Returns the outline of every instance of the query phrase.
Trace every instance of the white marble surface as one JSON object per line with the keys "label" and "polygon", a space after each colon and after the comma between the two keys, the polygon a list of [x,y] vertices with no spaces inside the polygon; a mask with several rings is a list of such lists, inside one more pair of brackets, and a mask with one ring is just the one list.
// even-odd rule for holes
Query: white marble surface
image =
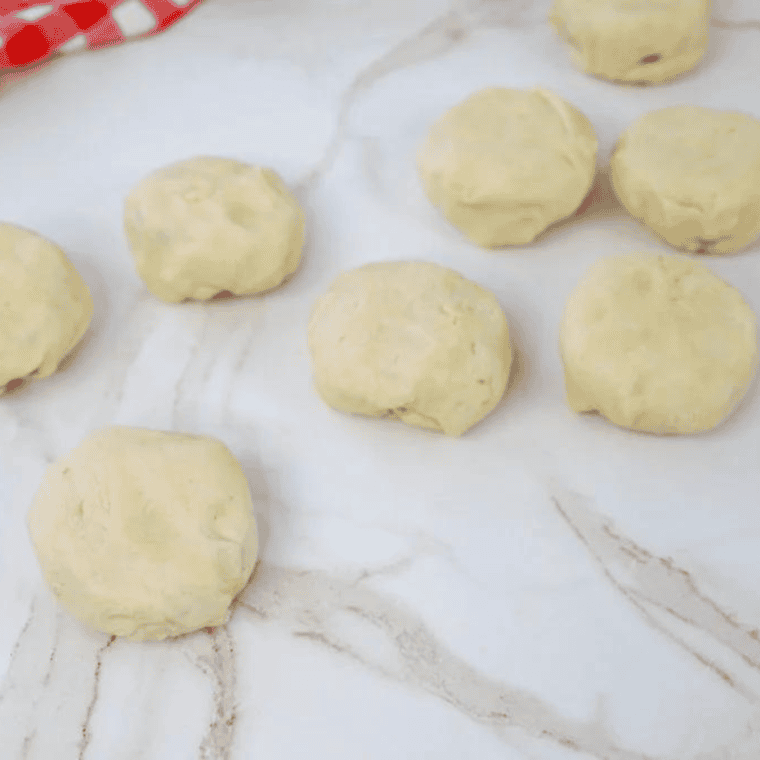
{"label": "white marble surface", "polygon": [[[433,118],[469,93],[486,85],[549,85],[586,111],[600,133],[602,167],[617,136],[634,117],[659,106],[682,102],[743,109],[760,117],[760,13],[755,0],[717,0],[710,51],[700,69],[668,86],[626,88],[588,78],[569,67],[563,47],[546,25],[544,0],[210,0],[164,35],[100,52],[76,54],[6,82],[0,94],[0,218],[41,231],[66,249],[94,292],[97,318],[81,348],[61,373],[0,399],[0,755],[5,760],[292,760],[309,757],[337,760],[460,760],[758,760],[760,753],[760,393],[757,382],[731,421],[707,435],[663,438],[634,434],[566,409],[555,335],[564,300],[585,268],[601,254],[661,245],[606,198],[601,180],[592,209],[525,248],[491,253],[466,244],[426,203],[415,177],[413,150]],[[260,563],[226,627],[162,643],[131,643],[91,632],[59,609],[42,582],[26,533],[25,512],[46,465],[78,443],[86,431],[112,423],[214,434],[230,445],[250,476],[262,538]],[[374,260],[421,257],[440,262],[495,290],[511,321],[520,358],[508,394],[493,414],[459,440],[396,424],[341,415],[322,405],[311,384],[304,326],[312,303],[340,269]],[[121,229],[122,198],[136,180],[159,165],[203,152],[276,166],[307,207],[309,232],[303,267],[286,287],[262,297],[203,305],[166,305],[149,296],[133,270]],[[708,262],[760,311],[760,246]]]}

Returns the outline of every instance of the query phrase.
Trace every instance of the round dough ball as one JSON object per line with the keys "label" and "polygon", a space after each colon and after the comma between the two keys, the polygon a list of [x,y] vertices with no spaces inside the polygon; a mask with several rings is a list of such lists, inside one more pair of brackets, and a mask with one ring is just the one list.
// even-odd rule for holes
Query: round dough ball
{"label": "round dough ball", "polygon": [[300,261],[304,237],[303,215],[297,201],[274,171],[223,158],[199,157],[169,165],[151,174],[135,186],[125,201],[125,230],[140,275],[154,295],[170,303],[187,299],[206,300],[226,291],[236,295],[256,293],[275,287],[296,270]]}
{"label": "round dough ball", "polygon": [[448,220],[473,242],[486,248],[529,243],[550,225],[572,214],[579,208],[591,187],[595,173],[597,140],[591,123],[574,107],[552,92],[541,89],[526,91],[490,87],[473,95],[447,112],[434,124],[420,150],[418,161],[421,178],[430,201],[441,209]]}
{"label": "round dough ball", "polygon": [[592,75],[620,82],[664,82],[693,68],[705,54],[708,44],[711,0],[555,0],[549,15],[549,22],[560,36],[572,46],[571,57],[576,66]]}
{"label": "round dough ball", "polygon": [[28,526],[42,572],[57,598],[71,614],[100,631],[137,640],[166,638],[226,622],[231,601],[246,584],[252,572],[259,544],[248,484],[239,463],[222,443],[214,438],[115,426],[88,435],[78,447],[48,468],[28,514]]}
{"label": "round dough ball", "polygon": [[564,367],[568,405],[577,412],[597,411],[618,426],[654,433],[694,433],[711,429],[727,417],[738,404],[751,383],[758,361],[757,328],[754,314],[737,291],[700,264],[681,256],[665,256],[648,253],[604,258],[595,263],[569,297],[561,326],[560,347]]}
{"label": "round dough ball", "polygon": [[740,113],[724,112],[693,106],[676,106],[654,111],[638,119],[621,136],[611,161],[611,176],[616,193],[628,211],[655,231],[672,245],[689,251],[727,253],[748,245],[760,235],[760,120]]}
{"label": "round dough ball", "polygon": [[93,313],[93,302],[88,287],[60,248],[33,232],[7,224],[0,224],[0,394],[15,387],[28,376],[38,379],[50,376],[64,358],[78,343],[89,326]]}
{"label": "round dough ball", "polygon": [[326,402],[334,408],[351,413],[395,418],[410,424],[458,436],[489,414],[506,389],[512,357],[506,318],[494,295],[448,268],[426,262],[385,262],[368,264],[339,275],[327,292],[317,301],[308,328],[316,388]]}

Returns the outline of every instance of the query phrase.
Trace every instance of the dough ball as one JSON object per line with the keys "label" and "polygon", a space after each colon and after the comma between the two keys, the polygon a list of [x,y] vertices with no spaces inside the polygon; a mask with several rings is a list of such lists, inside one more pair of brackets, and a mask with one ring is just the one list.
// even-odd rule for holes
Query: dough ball
{"label": "dough ball", "polygon": [[93,313],[93,302],[87,286],[61,249],[35,233],[7,224],[0,224],[0,394],[15,387],[26,377],[43,378],[51,375],[65,356],[76,346],[89,326]]}
{"label": "dough ball", "polygon": [[511,350],[506,318],[494,295],[449,269],[429,262],[386,262],[369,264],[339,275],[327,292],[317,301],[308,328],[316,388],[330,406],[346,412],[394,418],[410,424],[456,436],[463,433],[493,410],[505,391],[511,363]]}
{"label": "dough ball", "polygon": [[97,630],[137,640],[160,639],[226,623],[230,601],[245,586],[253,570],[258,548],[257,533],[248,484],[239,464],[223,443],[213,438],[115,426],[93,433],[66,456],[48,468],[28,515],[29,530],[42,571],[58,600],[72,614]]}
{"label": "dough ball", "polygon": [[303,214],[296,200],[273,169],[254,167],[234,160],[210,157],[198,157],[170,165],[153,173],[136,185],[127,198],[125,206],[125,230],[140,275],[155,296],[169,302],[178,302],[186,299],[207,300],[224,291],[237,295],[261,292],[275,287],[296,270],[300,260],[304,236]]}
{"label": "dough ball", "polygon": [[645,115],[632,124],[621,136],[611,161],[611,176],[616,193],[628,211],[649,226],[672,245],[690,251],[724,253],[734,251],[751,243],[760,235],[760,121],[742,113],[723,112],[695,106],[668,107]]}
{"label": "dough ball", "polygon": [[448,221],[478,245],[489,248],[529,243],[549,226],[575,212],[591,188],[595,171],[597,140],[591,123],[574,107],[552,92],[540,89],[528,91],[492,88],[477,93],[448,111],[432,128],[421,148],[418,161],[421,178],[430,201],[442,210]]}
{"label": "dough ball", "polygon": [[569,297],[561,326],[560,345],[564,366],[568,405],[577,412],[597,411],[619,426],[655,433],[694,433],[711,429],[727,417],[737,405],[751,384],[758,360],[757,329],[754,314],[737,291],[700,264],[681,256],[641,254],[604,258],[595,263]]}
{"label": "dough ball", "polygon": [[560,36],[572,46],[571,56],[575,65],[592,75],[620,82],[663,82],[691,69],[700,61],[706,51],[708,43],[711,0],[556,0],[549,15],[549,22]]}

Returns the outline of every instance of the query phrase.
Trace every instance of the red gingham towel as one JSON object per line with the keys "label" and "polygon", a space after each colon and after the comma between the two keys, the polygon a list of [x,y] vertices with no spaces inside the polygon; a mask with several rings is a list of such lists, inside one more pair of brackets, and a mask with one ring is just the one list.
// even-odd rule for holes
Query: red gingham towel
{"label": "red gingham towel", "polygon": [[190,12],[202,0],[50,0],[46,3],[39,0],[0,0],[0,69],[16,69],[42,61],[56,53],[63,53],[84,48],[98,48],[120,43],[130,38],[152,35],[162,31]]}

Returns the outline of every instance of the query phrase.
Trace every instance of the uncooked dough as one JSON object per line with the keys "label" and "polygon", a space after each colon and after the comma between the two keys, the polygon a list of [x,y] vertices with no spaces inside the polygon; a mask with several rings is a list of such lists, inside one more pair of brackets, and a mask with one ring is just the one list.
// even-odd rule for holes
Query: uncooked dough
{"label": "uncooked dough", "polygon": [[603,258],[591,267],[569,298],[560,330],[560,346],[564,367],[568,405],[577,412],[596,411],[620,426],[655,433],[694,433],[714,428],[732,412],[748,389],[758,362],[758,336],[755,316],[737,290],[717,277],[705,266],[681,256],[643,253]]}
{"label": "uncooked dough", "polygon": [[115,426],[88,435],[78,447],[48,468],[28,514],[29,531],[44,576],[62,605],[77,618],[100,631],[137,640],[159,639],[225,623],[232,598],[247,584],[256,560],[258,540],[249,487],[240,465],[224,444],[214,438]]}
{"label": "uncooked dough", "polygon": [[125,206],[125,229],[138,272],[154,295],[168,302],[178,302],[186,299],[207,300],[226,290],[235,295],[258,293],[276,287],[299,266],[304,238],[303,214],[297,202],[275,171],[224,158],[198,157],[170,165],[151,174],[135,186],[127,198]]}
{"label": "uncooked dough", "polygon": [[691,251],[722,253],[734,251],[751,243],[760,235],[760,120],[741,113],[725,112],[694,106],[675,106],[648,113],[632,124],[621,136],[611,161],[611,176],[616,193],[628,211],[676,247]]}
{"label": "uncooked dough", "polygon": [[628,82],[664,82],[693,68],[705,54],[708,45],[711,0],[555,0],[549,15],[549,22],[560,36],[569,43],[574,64],[590,74],[615,81]]}
{"label": "uncooked dough", "polygon": [[63,359],[78,343],[89,326],[93,313],[93,301],[87,285],[60,248],[33,232],[8,224],[0,224],[0,394],[16,386],[25,378],[40,379],[51,375]]}
{"label": "uncooked dough", "polygon": [[500,88],[489,88],[473,95],[447,112],[434,124],[420,149],[418,164],[421,178],[430,201],[441,209],[448,220],[476,244],[488,248],[529,243],[549,226],[575,212],[590,190],[595,173],[597,141],[591,122],[573,106],[552,92],[542,89],[528,91]]}
{"label": "uncooked dough", "polygon": [[332,407],[349,413],[396,418],[406,423],[458,436],[475,424],[493,409],[505,392],[512,358],[506,317],[494,295],[448,268],[425,262],[384,262],[368,264],[339,275],[327,292],[316,302],[309,325],[309,345],[312,353],[315,384],[323,399]]}

